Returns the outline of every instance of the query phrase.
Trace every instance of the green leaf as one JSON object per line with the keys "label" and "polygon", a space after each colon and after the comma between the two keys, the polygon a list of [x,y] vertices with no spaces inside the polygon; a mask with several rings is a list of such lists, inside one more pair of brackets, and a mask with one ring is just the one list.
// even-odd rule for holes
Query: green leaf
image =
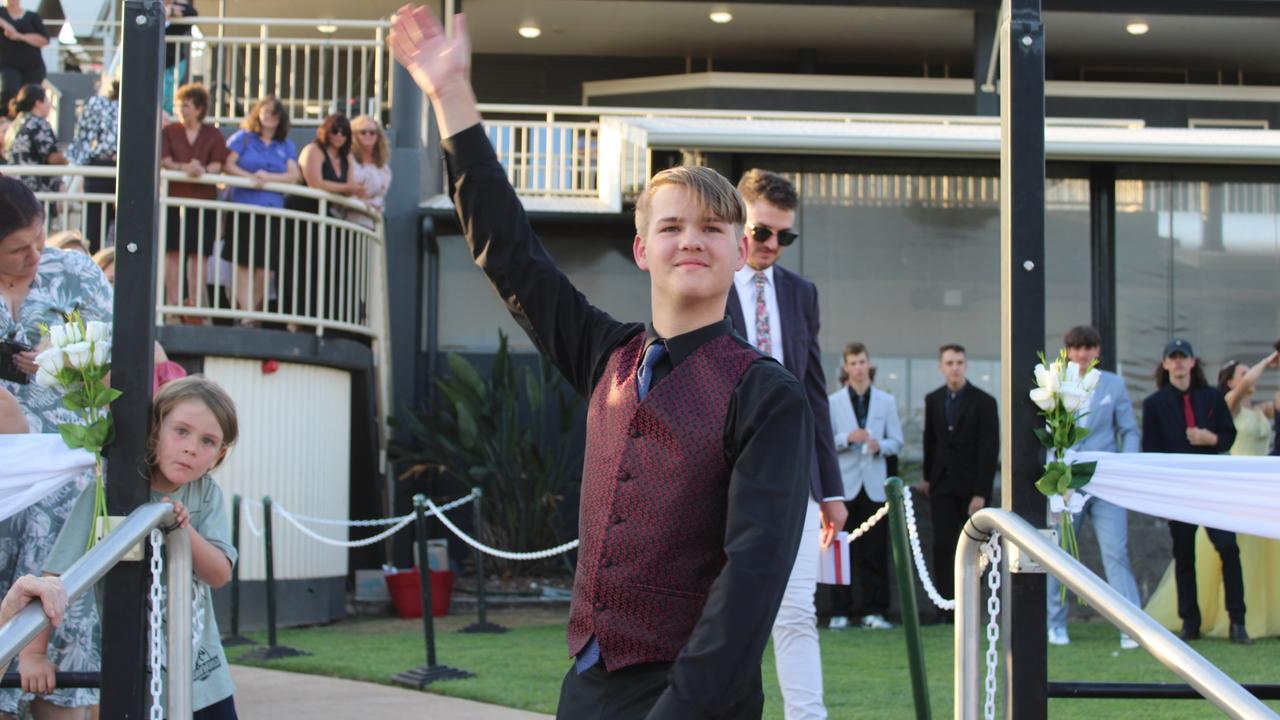
{"label": "green leaf", "polygon": [[469,409],[463,404],[456,404],[455,409],[457,414],[459,437],[462,445],[467,446],[474,445],[478,431],[475,417]]}
{"label": "green leaf", "polygon": [[456,353],[449,353],[447,360],[451,373],[465,384],[472,393],[478,398],[485,397],[485,382],[476,368],[472,363]]}
{"label": "green leaf", "polygon": [[1057,462],[1048,464],[1044,475],[1035,483],[1036,488],[1046,496],[1050,496],[1058,493],[1058,481],[1062,473],[1062,464]]}
{"label": "green leaf", "polygon": [[85,449],[100,450],[106,442],[111,430],[112,423],[109,418],[102,418],[89,425],[85,430],[83,441]]}
{"label": "green leaf", "polygon": [[104,396],[104,402],[99,404],[109,404],[123,396],[123,392],[115,388],[106,388]]}
{"label": "green leaf", "polygon": [[1084,487],[1091,479],[1096,470],[1097,462],[1087,462],[1085,463],[1078,463],[1071,466],[1071,480],[1070,487],[1074,489],[1079,489]]}
{"label": "green leaf", "polygon": [[1071,486],[1072,471],[1071,466],[1063,464],[1062,471],[1058,478],[1057,489],[1057,494],[1064,494]]}
{"label": "green leaf", "polygon": [[1078,425],[1073,428],[1070,446],[1074,446],[1084,440],[1090,433],[1090,429],[1086,427],[1082,427]]}
{"label": "green leaf", "polygon": [[1047,449],[1053,449],[1053,439],[1049,432],[1042,428],[1034,428],[1033,431],[1035,435],[1040,441],[1043,447]]}
{"label": "green leaf", "polygon": [[72,449],[76,449],[84,447],[84,443],[86,430],[85,427],[76,423],[63,423],[58,426],[60,434],[67,446]]}

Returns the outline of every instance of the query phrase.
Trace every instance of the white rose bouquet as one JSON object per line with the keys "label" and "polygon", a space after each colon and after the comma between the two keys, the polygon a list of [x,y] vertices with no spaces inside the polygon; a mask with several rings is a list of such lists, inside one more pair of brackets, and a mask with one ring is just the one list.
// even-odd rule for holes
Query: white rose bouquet
{"label": "white rose bouquet", "polygon": [[[59,424],[59,433],[69,448],[83,448],[95,455],[95,528],[98,517],[108,518],[103,475],[102,450],[114,437],[114,427],[109,405],[123,393],[106,385],[106,379],[110,371],[111,345],[109,326],[99,321],[84,321],[76,309],[67,316],[64,324],[52,326],[40,325],[42,335],[49,340],[49,346],[34,359],[38,367],[35,380],[42,387],[63,389],[63,405],[80,416],[81,422]],[[97,533],[91,530],[86,546],[91,548],[96,543]]]}
{"label": "white rose bouquet", "polygon": [[1030,398],[1040,409],[1040,415],[1045,418],[1045,427],[1033,430],[1041,443],[1050,452],[1043,476],[1036,482],[1036,487],[1049,498],[1051,511],[1059,513],[1061,530],[1060,541],[1062,548],[1079,560],[1079,552],[1071,516],[1082,509],[1086,498],[1078,491],[1090,481],[1097,463],[1073,463],[1066,459],[1066,451],[1086,437],[1090,431],[1076,423],[1088,413],[1080,411],[1089,406],[1089,400],[1101,376],[1094,360],[1086,369],[1069,360],[1064,348],[1055,361],[1049,364],[1042,353],[1034,371],[1037,387],[1030,391]]}

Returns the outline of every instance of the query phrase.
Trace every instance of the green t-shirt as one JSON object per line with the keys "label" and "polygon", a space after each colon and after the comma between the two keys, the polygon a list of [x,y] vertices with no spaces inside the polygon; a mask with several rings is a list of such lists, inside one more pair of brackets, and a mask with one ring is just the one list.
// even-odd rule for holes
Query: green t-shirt
{"label": "green t-shirt", "polygon": [[[193,710],[199,710],[233,695],[234,691],[215,616],[211,589],[207,584],[197,581],[197,590],[202,596],[203,627],[199,641],[193,649],[195,664],[193,670]],[[151,500],[155,503],[167,497],[181,502],[190,512],[191,527],[212,545],[222,551],[233,564],[237,561],[237,553],[231,542],[229,522],[223,493],[211,476],[206,476],[171,493],[151,492]],[[77,500],[43,568],[46,573],[62,575],[84,554],[93,513],[95,487],[91,482]]]}

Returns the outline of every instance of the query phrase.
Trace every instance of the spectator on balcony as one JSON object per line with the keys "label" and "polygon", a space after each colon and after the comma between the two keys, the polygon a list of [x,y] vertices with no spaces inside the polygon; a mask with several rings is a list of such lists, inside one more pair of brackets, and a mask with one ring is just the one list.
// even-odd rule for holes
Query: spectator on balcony
{"label": "spectator on balcony", "polygon": [[[73,164],[115,168],[118,142],[119,110],[119,93],[120,81],[117,73],[114,77],[104,78],[99,93],[86,101],[80,112],[72,142],[65,153]],[[94,252],[104,245],[113,244],[115,208],[114,202],[86,202],[86,231],[90,244],[90,251]],[[84,192],[115,196],[116,186],[115,177],[84,177]],[[103,217],[104,206],[106,211],[105,223]]]}
{"label": "spectator on balcony", "polygon": [[[178,88],[176,97],[179,120],[163,127],[161,142],[161,168],[183,172],[191,178],[199,178],[206,173],[221,173],[228,154],[226,143],[221,133],[205,121],[209,105],[209,94],[201,84],[191,83]],[[167,208],[166,241],[165,302],[170,305],[184,304],[193,308],[205,305],[197,258],[208,256],[214,247],[218,223],[218,212],[211,209],[185,209],[170,203]],[[207,200],[217,200],[217,187],[210,183],[174,182],[168,184],[168,197]],[[185,276],[186,286],[185,301],[180,284]]]}
{"label": "spectator on balcony", "polygon": [[[226,173],[252,180],[253,188],[232,187],[229,198],[234,202],[265,208],[283,209],[284,197],[283,193],[262,189],[266,183],[296,184],[301,178],[296,147],[288,138],[289,118],[282,103],[272,95],[256,102],[238,130],[227,142],[228,154],[224,166]],[[240,211],[222,247],[223,258],[236,264],[236,305],[242,312],[262,309],[269,261],[277,257],[283,224],[279,217],[270,217],[261,213]],[[256,326],[256,321],[242,317],[240,325]]]}
{"label": "spectator on balcony", "polygon": [[363,189],[362,197],[370,211],[364,212],[348,209],[345,214],[346,219],[371,229],[374,227],[374,216],[380,216],[385,210],[385,200],[392,178],[392,173],[389,163],[389,145],[386,135],[374,119],[366,115],[361,115],[352,119],[351,126],[353,132],[352,147],[351,179]]}
{"label": "spectator on balcony", "polygon": [[191,55],[191,42],[183,38],[191,38],[193,25],[186,23],[173,23],[171,20],[198,16],[198,12],[190,0],[164,0],[165,20],[165,69],[163,77],[163,110],[178,115],[179,111],[175,106],[175,88],[186,82],[187,77],[188,61]]}
{"label": "spectator on balcony", "polygon": [[[43,87],[37,84],[28,84],[23,87],[9,105],[14,120],[6,132],[5,143],[9,163],[16,165],[67,165],[67,159],[58,148],[55,134],[48,120],[52,105]],[[34,192],[57,192],[60,186],[60,178],[56,176],[22,176],[20,180]]]}
{"label": "spectator on balcony", "polygon": [[10,102],[24,85],[41,83],[47,76],[41,49],[49,44],[49,34],[39,14],[25,10],[19,0],[7,0],[0,10],[0,108],[8,108]]}

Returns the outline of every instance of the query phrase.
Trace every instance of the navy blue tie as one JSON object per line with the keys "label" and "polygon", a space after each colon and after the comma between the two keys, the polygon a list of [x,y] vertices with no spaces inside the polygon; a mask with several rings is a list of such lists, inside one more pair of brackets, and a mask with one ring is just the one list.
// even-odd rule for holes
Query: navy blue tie
{"label": "navy blue tie", "polygon": [[653,376],[653,368],[660,360],[667,356],[667,350],[664,344],[660,342],[653,342],[646,350],[640,367],[637,373],[637,387],[638,399],[643,400],[647,395],[651,387]]}

